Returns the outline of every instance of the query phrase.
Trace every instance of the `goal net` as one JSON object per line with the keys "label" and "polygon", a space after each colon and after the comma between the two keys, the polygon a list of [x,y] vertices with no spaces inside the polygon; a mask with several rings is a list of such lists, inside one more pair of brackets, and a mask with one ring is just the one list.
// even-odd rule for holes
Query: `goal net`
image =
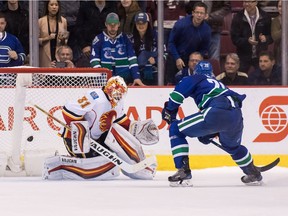
{"label": "goal net", "polygon": [[101,68],[96,69],[90,68],[75,68],[71,69],[47,68],[2,68],[0,71],[0,93],[1,97],[0,112],[0,176],[8,175],[8,169],[15,173],[19,173],[30,176],[35,175],[41,175],[44,159],[57,153],[62,154],[67,154],[61,137],[57,136],[58,132],[62,126],[59,123],[35,107],[34,104],[40,107],[51,115],[64,122],[61,112],[62,106],[68,101],[76,98],[86,93],[86,91],[92,88],[99,88],[106,84],[107,80],[111,77],[111,71],[107,69]]}

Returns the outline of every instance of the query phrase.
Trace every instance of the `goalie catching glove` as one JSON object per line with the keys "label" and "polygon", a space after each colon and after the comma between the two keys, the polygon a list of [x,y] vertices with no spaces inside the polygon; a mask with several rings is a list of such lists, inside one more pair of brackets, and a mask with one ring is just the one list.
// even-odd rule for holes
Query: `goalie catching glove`
{"label": "goalie catching glove", "polygon": [[176,116],[178,111],[178,109],[172,110],[170,110],[166,107],[168,107],[168,102],[167,100],[164,104],[164,107],[162,111],[162,119],[168,123],[169,125],[174,121],[176,120]]}
{"label": "goalie catching glove", "polygon": [[158,143],[159,139],[159,135],[158,128],[152,119],[148,119],[144,121],[133,121],[131,122],[129,127],[129,131],[141,144],[146,145],[152,145]]}

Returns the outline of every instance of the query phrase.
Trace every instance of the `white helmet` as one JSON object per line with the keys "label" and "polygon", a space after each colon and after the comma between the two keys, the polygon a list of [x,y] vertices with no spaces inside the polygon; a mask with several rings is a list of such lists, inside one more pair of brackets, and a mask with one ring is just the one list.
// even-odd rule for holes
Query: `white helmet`
{"label": "white helmet", "polygon": [[104,91],[108,96],[113,107],[115,107],[117,104],[124,96],[127,92],[128,89],[126,84],[123,78],[119,76],[113,76],[115,77],[111,77],[107,82],[107,83],[104,88]]}

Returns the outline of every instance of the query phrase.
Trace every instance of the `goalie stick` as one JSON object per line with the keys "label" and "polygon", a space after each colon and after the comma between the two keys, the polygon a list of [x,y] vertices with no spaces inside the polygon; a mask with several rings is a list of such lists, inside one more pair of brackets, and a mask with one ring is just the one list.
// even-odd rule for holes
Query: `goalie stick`
{"label": "goalie stick", "polygon": [[123,160],[114,153],[109,150],[97,142],[93,140],[91,140],[91,143],[90,148],[102,156],[109,160],[113,163],[118,166],[122,169],[128,173],[135,173],[141,170],[142,170],[156,162],[155,157],[152,156],[147,158],[140,162],[135,164],[129,164]]}
{"label": "goalie stick", "polygon": [[[264,172],[269,170],[276,166],[280,162],[280,158],[279,157],[272,162],[264,166],[258,167],[259,166],[255,166],[258,171],[260,172]],[[222,145],[221,145],[213,140],[210,140],[212,144],[213,144],[219,148],[225,151],[225,150]]]}
{"label": "goalie stick", "polygon": [[[157,162],[155,156],[152,156],[148,157],[140,162],[135,164],[129,164],[116,155],[114,152],[112,152],[97,142],[91,139],[91,143],[90,148],[108,160],[128,173],[135,173],[146,168],[147,167]],[[71,130],[71,128],[63,122],[46,111],[37,105],[32,103],[33,102],[29,102],[29,103],[42,112],[60,124],[64,127],[69,130]]]}

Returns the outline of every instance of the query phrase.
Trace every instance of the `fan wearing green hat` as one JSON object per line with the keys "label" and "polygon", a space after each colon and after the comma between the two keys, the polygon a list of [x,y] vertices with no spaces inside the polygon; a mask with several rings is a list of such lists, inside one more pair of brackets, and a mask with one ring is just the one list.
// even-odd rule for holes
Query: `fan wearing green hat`
{"label": "fan wearing green hat", "polygon": [[119,16],[115,13],[109,13],[106,18],[106,19],[105,23],[108,24],[119,24],[120,23],[119,18]]}
{"label": "fan wearing green hat", "polygon": [[121,76],[125,80],[126,84],[137,85],[143,86],[144,85],[140,78],[139,67],[138,69],[137,59],[133,46],[127,35],[121,32],[118,32],[120,25],[119,16],[115,13],[109,13],[106,17],[105,24],[106,28],[103,32],[96,36],[92,43],[92,50],[90,58],[90,63],[93,68],[101,68],[99,67],[107,68],[111,70],[113,76]]}

